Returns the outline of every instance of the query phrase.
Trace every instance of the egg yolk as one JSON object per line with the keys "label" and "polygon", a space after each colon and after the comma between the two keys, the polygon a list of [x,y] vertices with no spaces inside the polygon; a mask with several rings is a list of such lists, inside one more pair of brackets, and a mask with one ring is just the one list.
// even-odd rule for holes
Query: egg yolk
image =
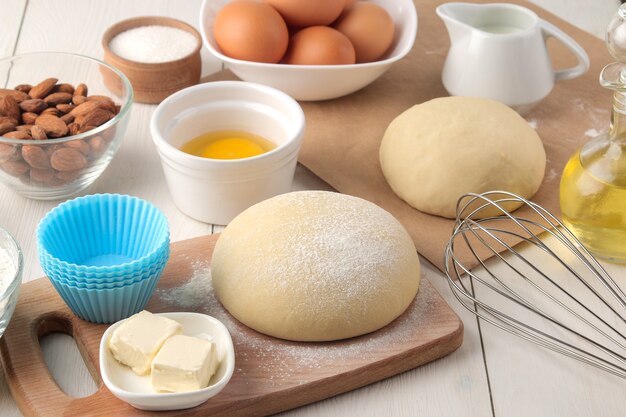
{"label": "egg yolk", "polygon": [[204,134],[189,141],[182,146],[180,150],[193,155],[213,159],[238,159],[247,158],[263,154],[276,147],[273,143],[261,137],[244,132],[212,132]]}
{"label": "egg yolk", "polygon": [[228,138],[217,140],[205,146],[200,155],[206,158],[221,159],[235,159],[246,158],[263,154],[265,151],[260,145],[250,140],[242,138]]}

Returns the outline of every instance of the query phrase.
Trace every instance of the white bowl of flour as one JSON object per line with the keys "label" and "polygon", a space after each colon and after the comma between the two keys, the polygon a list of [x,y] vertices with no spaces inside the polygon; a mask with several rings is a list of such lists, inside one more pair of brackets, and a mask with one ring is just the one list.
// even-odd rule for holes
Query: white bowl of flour
{"label": "white bowl of flour", "polygon": [[18,244],[12,236],[5,230],[0,227],[0,337],[2,336],[8,325],[16,305],[20,286],[21,285],[23,268],[23,259],[22,252]]}

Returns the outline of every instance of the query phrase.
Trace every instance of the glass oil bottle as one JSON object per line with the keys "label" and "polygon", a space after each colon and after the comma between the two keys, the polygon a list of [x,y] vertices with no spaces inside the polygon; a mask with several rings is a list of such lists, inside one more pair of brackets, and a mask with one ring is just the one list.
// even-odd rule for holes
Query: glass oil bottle
{"label": "glass oil bottle", "polygon": [[560,187],[560,203],[563,222],[595,256],[613,261],[626,263],[626,5],[622,5],[609,27],[607,34],[607,45],[612,55],[618,62],[605,66],[600,76],[601,85],[614,91],[613,106],[609,131],[585,143],[569,160],[563,172]]}

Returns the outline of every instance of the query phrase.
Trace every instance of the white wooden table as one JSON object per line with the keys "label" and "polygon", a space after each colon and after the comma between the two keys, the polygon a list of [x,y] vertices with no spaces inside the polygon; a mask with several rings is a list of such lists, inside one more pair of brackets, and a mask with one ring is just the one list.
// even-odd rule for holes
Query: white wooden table
{"label": "white wooden table", "polygon": [[[465,325],[465,341],[460,349],[446,358],[362,389],[285,413],[294,416],[502,416],[603,417],[625,415],[626,382],[514,338],[487,325],[480,325],[474,317],[463,309],[454,298],[442,274],[428,263],[423,262],[426,276],[461,317]],[[73,52],[101,58],[100,37],[106,28],[119,20],[140,15],[167,15],[186,21],[196,27],[201,0],[109,0],[100,2],[83,0],[0,0],[0,56],[44,50]],[[220,227],[200,223],[185,216],[176,209],[168,193],[157,154],[150,137],[148,123],[155,106],[135,104],[124,143],[108,169],[88,193],[109,192],[135,195],[153,202],[166,214],[170,223],[172,240],[176,241],[220,231]],[[0,185],[0,225],[8,229],[21,244],[25,258],[24,282],[43,276],[36,255],[35,228],[42,216],[59,203],[27,200]],[[95,391],[95,385],[89,375],[71,338],[64,335],[52,335],[42,341],[49,368],[63,390],[74,396],[85,396]],[[532,0],[537,4],[599,37],[603,37],[606,26],[618,6],[618,0]],[[20,416],[0,371],[0,416]],[[293,189],[328,189],[327,185],[299,166]],[[203,50],[203,74],[207,75],[222,67]],[[609,271],[623,278],[626,274],[626,267],[608,265]]]}

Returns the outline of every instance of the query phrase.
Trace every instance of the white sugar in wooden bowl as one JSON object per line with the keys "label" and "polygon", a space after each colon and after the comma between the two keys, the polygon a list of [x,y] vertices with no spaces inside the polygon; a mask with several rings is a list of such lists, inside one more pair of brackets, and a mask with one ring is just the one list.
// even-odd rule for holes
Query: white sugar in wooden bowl
{"label": "white sugar in wooden bowl", "polygon": [[112,52],[125,59],[143,63],[160,63],[178,60],[194,52],[197,46],[197,39],[190,33],[184,30],[173,27],[158,25],[149,25],[133,28],[125,31],[118,34],[110,41],[109,46]]}
{"label": "white sugar in wooden bowl", "polygon": [[[135,101],[145,103],[156,104],[175,92],[198,83],[201,75],[201,63],[200,50],[202,43],[199,33],[191,26],[184,22],[166,17],[148,17],[133,18],[116,23],[105,32],[102,39],[102,45],[104,52],[104,61],[122,71],[131,82],[134,92]],[[107,72],[103,72],[104,84],[114,92],[119,88]]]}

